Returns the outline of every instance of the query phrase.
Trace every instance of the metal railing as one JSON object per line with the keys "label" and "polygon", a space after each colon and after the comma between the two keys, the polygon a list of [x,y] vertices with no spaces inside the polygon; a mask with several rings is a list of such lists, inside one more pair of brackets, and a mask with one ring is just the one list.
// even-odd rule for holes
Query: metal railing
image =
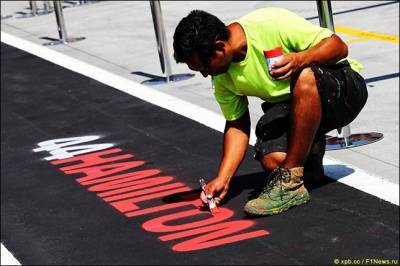
{"label": "metal railing", "polygon": [[[383,138],[383,134],[375,132],[369,133],[351,134],[350,124],[342,128],[337,128],[337,137],[327,136],[326,141],[326,150],[333,150],[349,148],[355,147],[372,143],[377,141]],[[331,1],[329,0],[317,0],[317,5],[320,24],[321,26],[329,29],[335,32],[332,12]]]}
{"label": "metal railing", "polygon": [[47,43],[44,43],[45,46],[54,45],[65,44],[83,40],[86,38],[84,37],[75,37],[77,38],[68,37],[64,18],[63,14],[62,5],[61,1],[53,1],[54,9],[57,23],[57,27],[59,35],[59,39],[55,39]]}
{"label": "metal railing", "polygon": [[27,18],[44,15],[48,14],[53,12],[51,7],[49,4],[50,1],[41,1],[43,4],[43,8],[39,8],[37,5],[37,1],[34,1],[30,0],[29,3],[29,7],[30,11],[29,13],[21,12],[17,12],[22,15],[21,16],[16,18]]}
{"label": "metal railing", "polygon": [[177,74],[173,75],[172,73],[169,53],[167,44],[167,40],[164,26],[161,8],[160,1],[156,0],[157,1],[150,1],[151,11],[155,33],[156,37],[159,56],[161,68],[164,75],[164,77],[156,77],[149,80],[143,81],[142,84],[147,84],[152,85],[161,84],[178,81],[185,80],[190,78],[194,76],[194,74],[185,73],[183,74]]}

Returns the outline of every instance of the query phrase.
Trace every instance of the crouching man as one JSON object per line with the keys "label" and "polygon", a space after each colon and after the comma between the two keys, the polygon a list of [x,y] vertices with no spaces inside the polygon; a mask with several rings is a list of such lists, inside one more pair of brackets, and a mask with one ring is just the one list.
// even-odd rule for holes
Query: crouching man
{"label": "crouching man", "polygon": [[[195,10],[179,22],[174,34],[174,56],[177,63],[186,63],[191,70],[200,72],[206,78],[209,74],[213,78],[215,99],[219,104],[226,121],[223,146],[223,154],[217,175],[207,186],[210,195],[220,204],[229,190],[230,181],[245,155],[248,146],[250,130],[250,121],[247,96],[259,97],[264,101],[262,108],[264,112],[256,127],[255,158],[260,161],[267,174],[266,184],[260,195],[246,203],[244,210],[250,215],[269,215],[279,213],[297,205],[304,204],[311,199],[304,182],[311,186],[321,182],[324,175],[322,161],[325,151],[325,133],[337,128],[345,126],[355,119],[365,104],[368,96],[365,81],[359,74],[360,66],[356,61],[347,59],[348,51],[347,45],[329,29],[322,28],[287,10],[279,8],[263,8],[252,12],[226,25],[215,16],[203,11]],[[277,48],[284,54],[270,69],[267,67],[265,55]],[[206,203],[204,192],[199,196]]]}

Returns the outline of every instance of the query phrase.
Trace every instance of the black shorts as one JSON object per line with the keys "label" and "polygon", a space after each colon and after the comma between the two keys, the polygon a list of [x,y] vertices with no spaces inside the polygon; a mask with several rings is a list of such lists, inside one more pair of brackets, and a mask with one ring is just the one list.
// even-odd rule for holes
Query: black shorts
{"label": "black shorts", "polygon": [[[322,108],[321,122],[315,138],[332,130],[346,126],[355,119],[362,109],[367,101],[368,95],[366,84],[364,78],[355,71],[351,69],[350,65],[346,62],[334,65],[326,66],[315,65],[310,67],[314,74],[321,100]],[[290,128],[290,113],[291,105],[290,100],[277,103],[270,103],[266,102],[262,104],[264,114],[260,119],[256,127],[256,132],[257,140],[255,146],[255,153],[254,157],[259,160],[265,155],[272,152],[287,152],[288,142],[288,136]]]}

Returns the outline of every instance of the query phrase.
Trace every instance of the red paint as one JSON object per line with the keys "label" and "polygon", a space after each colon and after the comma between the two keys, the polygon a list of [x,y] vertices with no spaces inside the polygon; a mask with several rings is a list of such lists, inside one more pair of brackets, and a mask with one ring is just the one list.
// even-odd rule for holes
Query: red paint
{"label": "red paint", "polygon": [[178,252],[185,252],[199,250],[227,244],[258,237],[269,235],[269,232],[265,230],[259,230],[230,236],[226,236],[246,229],[254,225],[254,221],[244,220],[240,220],[238,221],[233,221],[211,225],[186,231],[180,232],[159,237],[160,241],[167,241],[180,238],[201,234],[203,235],[175,244],[171,249]]}
{"label": "red paint", "polygon": [[125,174],[115,175],[108,177],[103,178],[99,178],[92,180],[81,182],[82,185],[89,185],[96,184],[109,181],[126,178],[133,177],[137,176],[137,179],[139,179],[152,176],[160,173],[161,171],[157,169],[151,169],[149,170],[145,170],[128,173]]}
{"label": "red paint", "polygon": [[146,162],[142,161],[132,161],[128,162],[124,162],[112,164],[101,165],[93,167],[82,168],[74,170],[64,171],[67,174],[76,174],[80,173],[85,174],[85,176],[80,178],[76,179],[79,183],[81,183],[85,181],[92,180],[97,178],[106,176],[120,172],[135,168],[144,164]]}
{"label": "red paint", "polygon": [[177,208],[185,206],[192,205],[196,207],[202,205],[201,201],[199,198],[198,200],[190,201],[184,201],[175,203],[165,204],[158,206],[148,208],[130,212],[124,214],[128,217],[133,217],[154,213],[159,213],[165,210],[168,210]]}
{"label": "red paint", "polygon": [[123,213],[126,212],[136,210],[141,208],[134,203],[136,203],[149,200],[163,197],[171,195],[177,193],[186,192],[192,190],[191,188],[187,187],[183,187],[181,188],[175,189],[162,192],[148,195],[139,197],[132,198],[115,202],[109,204],[111,205],[119,211]]}
{"label": "red paint", "polygon": [[[186,185],[183,183],[171,183],[171,184],[160,186],[158,186],[154,188],[141,190],[134,192],[126,193],[114,196],[103,198],[106,202],[108,202],[118,200],[135,197],[143,195],[148,195],[153,193],[179,187],[183,187]],[[104,194],[102,193],[99,194],[99,196],[101,196],[100,194]]]}
{"label": "red paint", "polygon": [[112,181],[92,186],[87,189],[90,191],[104,191],[111,190],[113,191],[105,192],[98,195],[103,196],[118,194],[129,191],[136,190],[153,186],[169,182],[173,180],[174,178],[170,176],[165,176],[136,180],[134,179],[138,179],[137,176],[134,176],[126,178]]}
{"label": "red paint", "polygon": [[63,164],[74,162],[81,161],[81,163],[59,168],[62,171],[67,171],[79,168],[91,166],[105,163],[114,162],[120,160],[134,157],[135,156],[131,154],[127,154],[116,156],[104,158],[102,156],[120,152],[122,151],[122,149],[116,148],[114,149],[110,149],[99,152],[91,153],[74,157],[72,157],[67,159],[55,160],[50,163],[54,165]]}
{"label": "red paint", "polygon": [[[71,163],[75,164],[59,168],[66,174],[82,174],[85,175],[76,179],[81,185],[89,186],[88,191],[99,192],[97,195],[127,217],[135,217],[185,207],[195,208],[165,215],[149,220],[142,225],[143,229],[149,232],[170,233],[159,237],[160,241],[169,241],[184,238],[193,237],[173,245],[172,250],[180,252],[194,251],[236,242],[257,237],[265,236],[270,233],[265,230],[259,230],[243,233],[243,231],[254,225],[253,221],[246,220],[226,221],[234,215],[233,211],[225,208],[220,208],[220,213],[214,216],[207,212],[199,210],[202,203],[197,194],[182,195],[179,202],[143,208],[137,205],[139,202],[149,201],[179,193],[194,190],[179,182],[170,183],[175,179],[171,176],[157,176],[161,171],[157,169],[149,169],[119,174],[123,172],[144,165],[145,161],[114,162],[135,157],[131,154],[114,155],[120,153],[121,149],[115,148],[86,154],[66,159],[52,161],[51,165],[57,165]],[[199,219],[193,222],[181,222],[186,218],[195,216]],[[177,220],[182,223],[177,224]]]}
{"label": "red paint", "polygon": [[[220,208],[220,212],[216,215],[209,217],[209,212],[201,211],[197,209],[175,213],[155,218],[144,223],[142,226],[146,231],[155,232],[168,232],[185,230],[202,226],[220,222],[229,218],[234,215],[233,211],[225,208]],[[166,225],[166,223],[172,221],[193,216],[198,216],[201,215],[210,218],[200,220],[200,221],[177,225]]]}

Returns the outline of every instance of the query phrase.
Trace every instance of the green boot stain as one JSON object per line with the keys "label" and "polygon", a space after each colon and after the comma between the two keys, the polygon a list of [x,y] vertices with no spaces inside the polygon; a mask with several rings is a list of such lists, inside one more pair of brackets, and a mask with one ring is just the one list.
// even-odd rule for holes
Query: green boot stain
{"label": "green boot stain", "polygon": [[247,202],[244,208],[245,212],[252,215],[271,215],[283,212],[292,207],[304,204],[311,199],[302,179],[304,168],[302,167],[298,167],[289,169],[278,167],[272,171],[268,177],[267,184],[261,193],[257,198]]}

